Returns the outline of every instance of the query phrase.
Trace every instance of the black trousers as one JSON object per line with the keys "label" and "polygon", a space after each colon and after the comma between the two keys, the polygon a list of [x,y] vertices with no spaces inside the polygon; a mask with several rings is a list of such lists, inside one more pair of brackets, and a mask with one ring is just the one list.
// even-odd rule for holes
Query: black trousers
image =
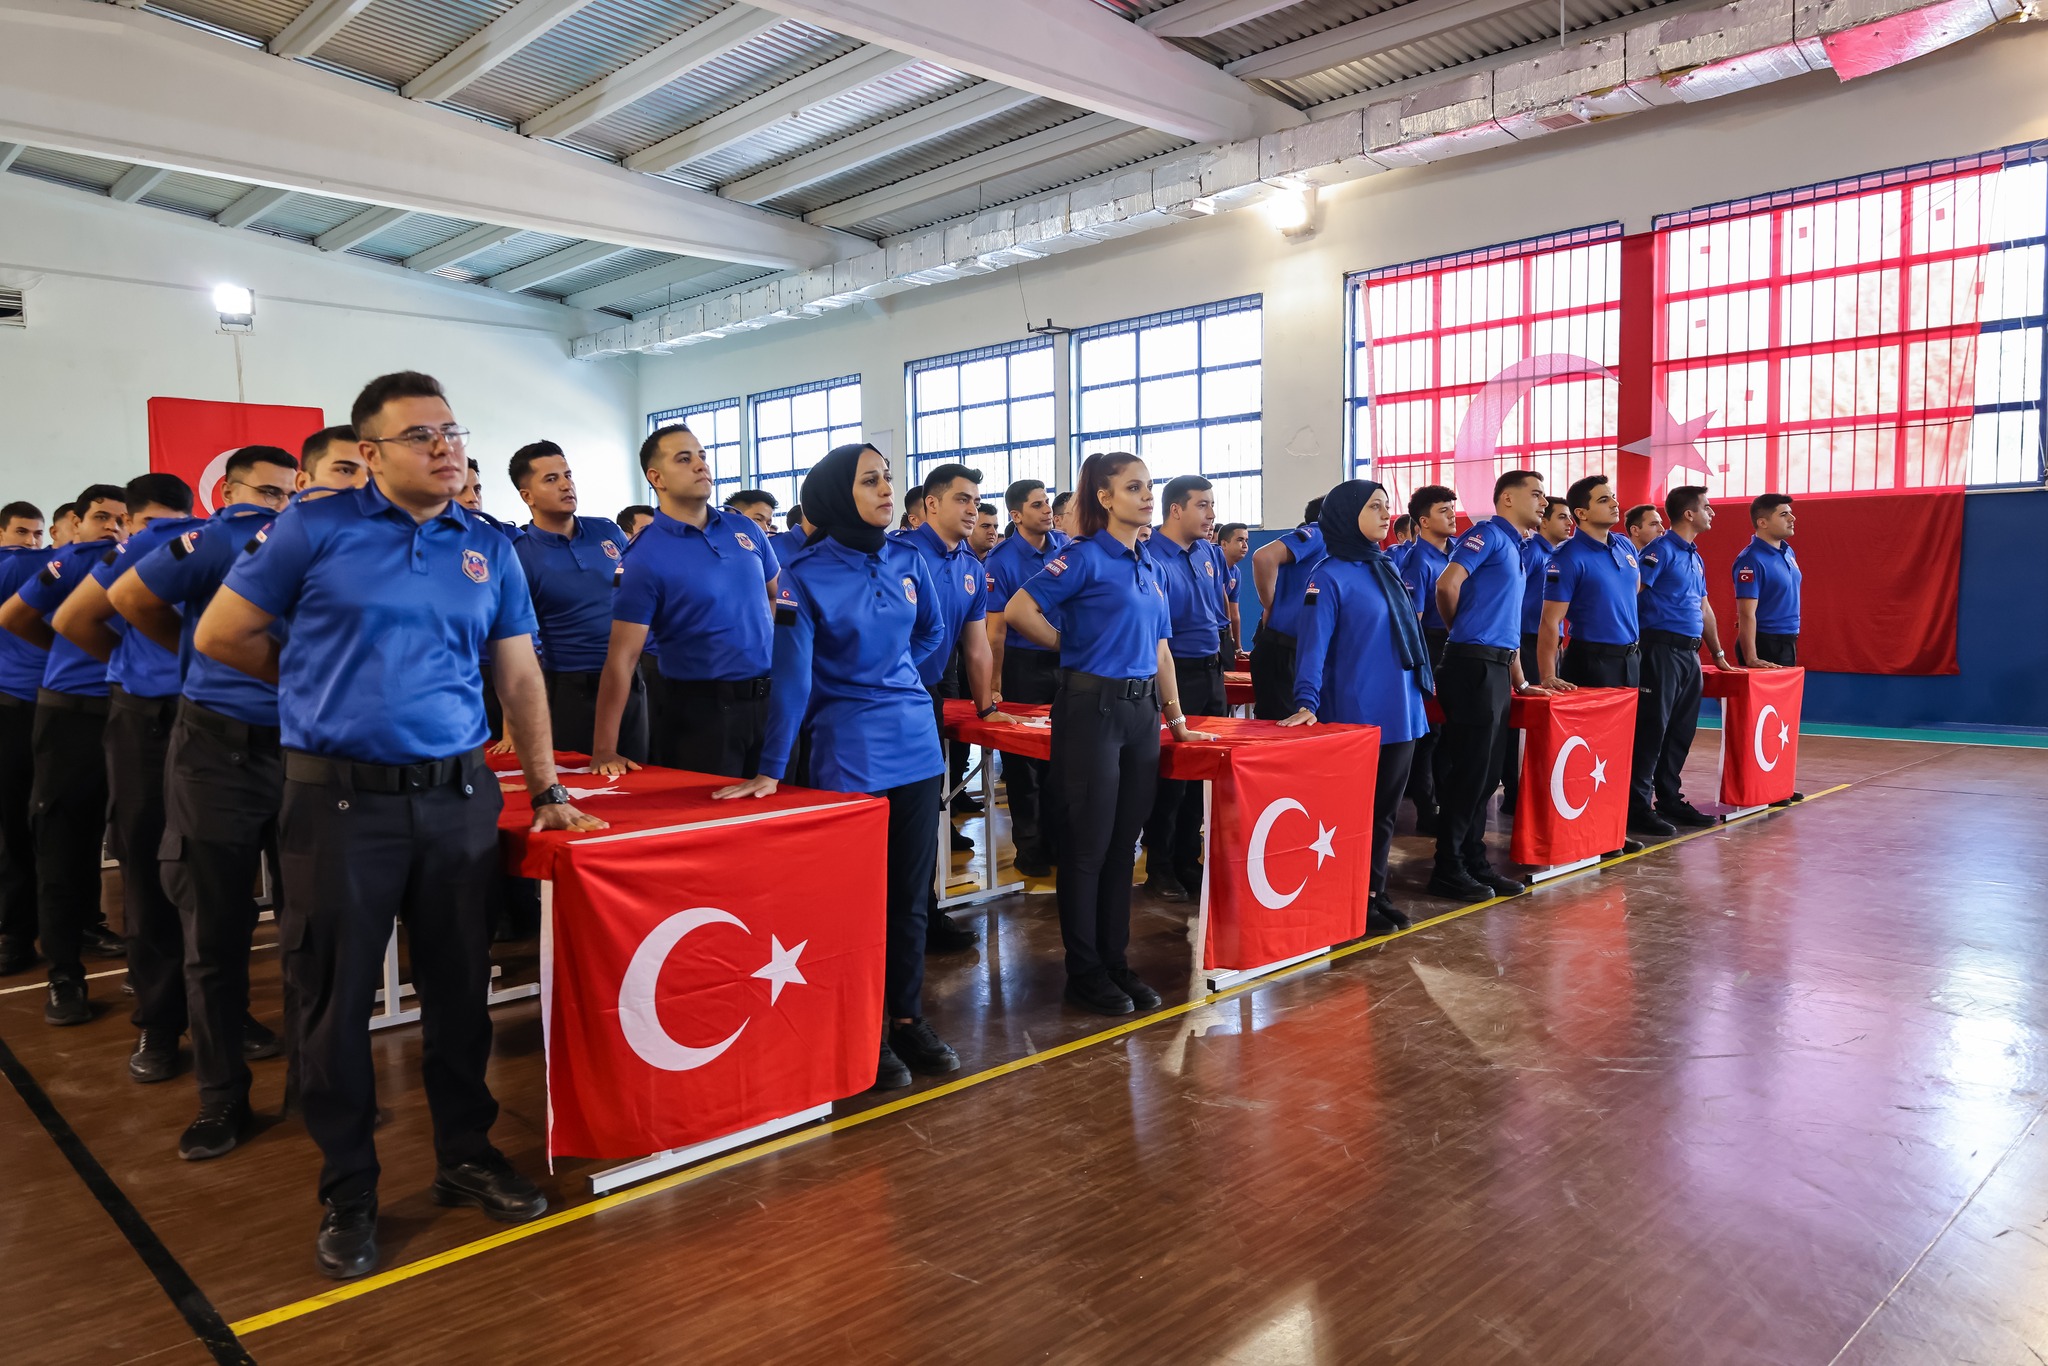
{"label": "black trousers", "polygon": [[[592,750],[596,705],[601,673],[569,672],[547,671],[544,676],[555,749],[589,754]],[[649,761],[649,737],[645,682],[635,671],[618,732],[618,753],[640,764]]]}
{"label": "black trousers", "polygon": [[[1440,790],[1444,776],[1444,761],[1440,755],[1440,726],[1433,726],[1415,741],[1416,750],[1411,764],[1406,794],[1416,805],[1420,812],[1440,807]],[[1434,670],[1441,672],[1449,632],[1442,628],[1423,627],[1423,633]]]}
{"label": "black trousers", "polygon": [[1069,977],[1088,979],[1126,967],[1135,843],[1155,797],[1158,774],[1160,706],[1156,696],[1131,699],[1062,687],[1052,706],[1051,784],[1066,812],[1066,839],[1056,892]]}
{"label": "black trousers", "polygon": [[[1203,782],[1160,779],[1144,833],[1148,873],[1171,872],[1185,881],[1191,876],[1196,882],[1189,890],[1198,890],[1202,855],[1204,788]],[[1173,657],[1182,713],[1189,717],[1225,715],[1227,711],[1221,662],[1218,656]]]}
{"label": "black trousers", "polygon": [[280,917],[287,978],[298,1005],[301,1029],[297,1061],[306,1125],[325,1157],[319,1187],[322,1200],[374,1191],[380,1170],[374,1147],[375,1081],[368,1022],[395,916],[407,929],[412,977],[422,1012],[421,1076],[432,1116],[436,1157],[447,1165],[485,1154],[498,1107],[485,1080],[493,1030],[486,1002],[490,968],[486,892],[496,861],[501,790],[478,750],[465,758],[463,777],[451,785],[398,794],[367,792],[342,779],[313,782],[292,779],[289,754],[279,830],[285,899]]}
{"label": "black trousers", "polygon": [[1780,634],[1759,632],[1755,636],[1756,653],[1759,660],[1787,667],[1796,667],[1798,662],[1797,653],[1798,634]]}
{"label": "black trousers", "polygon": [[1437,695],[1445,717],[1437,745],[1445,768],[1441,785],[1436,866],[1441,870],[1480,871],[1488,866],[1484,847],[1485,805],[1498,780],[1498,768],[1511,695],[1510,664],[1450,650],[1437,676]]}
{"label": "black trousers", "polygon": [[40,691],[32,742],[34,772],[31,805],[38,889],[39,933],[51,980],[83,980],[82,934],[101,920],[101,851],[108,820],[107,769],[101,760],[106,722],[105,700]]}
{"label": "black trousers", "polygon": [[[264,852],[275,847],[283,780],[277,729],[249,726],[185,700],[173,729],[166,760],[164,835],[159,850],[163,883],[177,905],[184,941],[183,983],[201,1103],[246,1101],[252,1077],[241,1052],[243,1025],[248,1015],[250,947],[260,913],[253,892]],[[286,1034],[296,1045],[297,1023],[287,982]],[[284,921],[281,886],[277,891],[280,924]]]}
{"label": "black trousers", "polygon": [[[1003,773],[1012,826],[1012,838],[1018,857],[1056,862],[1062,804],[1059,793],[1048,781],[1049,763],[1013,755],[1004,756]],[[1053,703],[1058,689],[1059,657],[1056,652],[1012,647],[1004,650],[1002,692],[1004,699],[1022,704]]]}
{"label": "black trousers", "polygon": [[1297,710],[1294,700],[1298,643],[1293,636],[1267,627],[1262,623],[1258,630],[1250,655],[1250,671],[1254,692],[1254,717],[1265,720],[1284,720]]}
{"label": "black trousers", "polygon": [[636,665],[635,671],[644,691],[644,708],[648,730],[650,755],[654,753],[656,740],[665,730],[663,703],[664,698],[663,679],[659,671],[658,660],[654,654],[643,652]]}
{"label": "black trousers", "polygon": [[114,686],[103,739],[112,808],[113,852],[121,867],[128,973],[136,998],[130,1021],[139,1029],[161,1029],[180,1035],[187,1027],[187,1012],[184,976],[185,946],[178,907],[164,889],[157,855],[165,831],[165,757],[177,711],[177,697],[143,698],[130,695]]}
{"label": "black trousers", "polygon": [[885,968],[885,1007],[889,1021],[920,1018],[927,930],[938,847],[937,826],[943,777],[938,776],[879,792],[889,805],[887,860],[887,950]]}
{"label": "black trousers", "polygon": [[1417,742],[1412,740],[1393,744],[1381,743],[1375,786],[1370,894],[1376,898],[1384,894],[1387,880],[1390,849],[1399,815],[1399,804],[1405,792]]}
{"label": "black trousers", "polygon": [[[766,679],[753,681],[759,684],[663,679],[662,729],[653,739],[654,760],[660,765],[694,772],[744,779],[758,775],[766,735],[768,708]],[[740,696],[751,688],[759,696]]]}
{"label": "black trousers", "polygon": [[1631,801],[1638,807],[1672,804],[1683,800],[1682,771],[1695,735],[1702,692],[1702,671],[1696,639],[1688,644],[1684,638],[1657,631],[1646,631],[1642,640],[1641,683],[1631,772]]}
{"label": "black trousers", "polygon": [[36,938],[38,926],[35,844],[31,821],[36,706],[8,695],[0,695],[0,830],[0,936],[26,943]]}
{"label": "black trousers", "polygon": [[[963,655],[957,646],[946,668],[941,674],[934,691],[935,700],[971,696],[965,677]],[[947,741],[947,757],[946,790],[951,791],[959,788],[964,780],[971,747],[958,741]],[[939,714],[940,732],[943,737],[943,709],[941,705]]]}
{"label": "black trousers", "polygon": [[1580,687],[1639,689],[1641,656],[1639,650],[1632,650],[1624,654],[1609,653],[1607,647],[1597,647],[1598,653],[1583,644],[1574,648],[1567,648],[1559,665],[1559,678]]}
{"label": "black trousers", "polygon": [[[1511,726],[1506,728],[1503,739],[1500,785],[1502,793],[1502,811],[1511,813],[1518,801],[1523,735]],[[1525,680],[1532,684],[1541,678],[1537,647],[1538,633],[1524,632],[1521,638],[1519,653]]]}

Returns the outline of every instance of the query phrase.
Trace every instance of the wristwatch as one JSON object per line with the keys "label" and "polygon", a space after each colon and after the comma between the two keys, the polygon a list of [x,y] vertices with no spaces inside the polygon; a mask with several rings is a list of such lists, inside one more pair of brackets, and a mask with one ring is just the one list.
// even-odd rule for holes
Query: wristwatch
{"label": "wristwatch", "polygon": [[561,783],[555,783],[538,793],[532,795],[530,799],[531,805],[536,810],[542,807],[560,804],[568,804],[572,798],[570,793]]}
{"label": "wristwatch", "polygon": [[978,719],[986,719],[999,710],[999,702],[992,702],[985,707],[977,707],[977,715]]}

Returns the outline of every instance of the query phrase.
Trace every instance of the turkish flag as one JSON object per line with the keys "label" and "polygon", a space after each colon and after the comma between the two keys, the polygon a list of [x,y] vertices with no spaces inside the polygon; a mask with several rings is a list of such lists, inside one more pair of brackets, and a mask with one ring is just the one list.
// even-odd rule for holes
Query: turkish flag
{"label": "turkish flag", "polygon": [[1734,807],[1751,807],[1790,799],[1795,789],[1800,712],[1804,673],[1800,667],[1771,670],[1724,671],[1704,669],[1705,689],[1723,703],[1720,802]]}
{"label": "turkish flag", "polygon": [[147,403],[151,471],[174,474],[193,488],[197,500],[195,515],[206,516],[219,507],[218,492],[228,456],[245,445],[274,445],[296,457],[305,438],[327,425],[323,411],[317,408],[153,397]]}
{"label": "turkish flag", "polygon": [[866,1090],[874,1081],[883,1010],[887,804],[873,797],[760,813],[741,830],[701,829],[703,823],[569,841],[554,851],[551,933],[545,967],[550,1157],[632,1158],[706,1141]]}
{"label": "turkish flag", "polygon": [[[1358,938],[1365,931],[1370,889],[1373,790],[1381,740],[1376,726],[1312,727],[1286,731],[1271,723],[1236,722],[1235,727],[1261,725],[1290,738],[1263,742],[1169,746],[1168,755],[1220,752],[1225,762],[1212,772],[1208,818],[1206,967],[1248,970]],[[1234,727],[1203,718],[1201,728],[1228,731]]]}
{"label": "turkish flag", "polygon": [[1562,695],[1517,697],[1511,704],[1510,723],[1523,729],[1526,739],[1510,856],[1518,863],[1542,868],[1573,862],[1622,848],[1625,838],[1637,695],[1636,690],[1582,688]]}

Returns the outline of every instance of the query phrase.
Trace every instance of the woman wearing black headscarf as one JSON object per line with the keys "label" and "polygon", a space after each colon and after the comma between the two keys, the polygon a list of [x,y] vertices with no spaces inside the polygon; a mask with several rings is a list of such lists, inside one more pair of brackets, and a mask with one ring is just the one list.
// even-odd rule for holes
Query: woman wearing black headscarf
{"label": "woman wearing black headscarf", "polygon": [[1389,557],[1379,548],[1390,519],[1389,497],[1382,484],[1352,479],[1333,488],[1323,501],[1318,524],[1329,556],[1311,575],[1308,608],[1299,638],[1294,692],[1298,710],[1280,725],[1312,725],[1319,721],[1376,725],[1382,733],[1376,782],[1368,934],[1384,934],[1409,925],[1410,917],[1387,900],[1385,890],[1390,843],[1418,738],[1428,730],[1422,697],[1435,689],[1428,653],[1413,603]]}
{"label": "woman wearing black headscarf", "polygon": [[959,1059],[921,1017],[921,995],[926,932],[926,897],[934,872],[944,762],[932,706],[915,664],[944,639],[935,588],[919,551],[887,536],[895,511],[888,460],[871,445],[836,447],[808,473],[800,493],[806,519],[814,528],[803,546],[780,570],[775,608],[776,628],[769,721],[759,777],[713,793],[720,798],[768,795],[785,773],[799,728],[810,735],[810,783],[826,790],[873,793],[888,800],[886,1019],[881,1030],[876,1090],[909,1086],[912,1071],[935,1076],[958,1069]]}

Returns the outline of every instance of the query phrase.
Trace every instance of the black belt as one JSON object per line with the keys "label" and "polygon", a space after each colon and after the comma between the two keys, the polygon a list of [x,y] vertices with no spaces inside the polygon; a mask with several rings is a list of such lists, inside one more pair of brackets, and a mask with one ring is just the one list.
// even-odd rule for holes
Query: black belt
{"label": "black belt", "polygon": [[1610,644],[1574,639],[1567,645],[1567,652],[1581,652],[1586,656],[1592,658],[1625,658],[1640,654],[1639,646],[1633,642],[1625,644]]}
{"label": "black belt", "polygon": [[664,679],[666,688],[672,693],[724,702],[764,699],[770,695],[770,677],[741,680],[690,680]]}
{"label": "black belt", "polygon": [[1688,651],[1697,652],[1703,640],[1700,636],[1687,636],[1661,630],[1647,629],[1642,632],[1642,638],[1645,643],[1681,648]]}
{"label": "black belt", "polygon": [[1445,658],[1456,657],[1473,658],[1496,664],[1506,664],[1518,656],[1518,649],[1510,647],[1493,647],[1471,643],[1450,643],[1445,646]]}
{"label": "black belt", "polygon": [[1220,673],[1224,668],[1219,654],[1208,654],[1200,656],[1172,656],[1177,668],[1201,669]]}
{"label": "black belt", "polygon": [[1800,633],[1796,631],[1790,632],[1775,632],[1765,631],[1759,628],[1756,634],[1761,638],[1767,638],[1775,640],[1781,640],[1798,641]]}
{"label": "black belt", "polygon": [[362,763],[288,750],[284,752],[285,776],[289,781],[325,785],[346,785],[360,791],[394,794],[458,785],[466,773],[487,767],[481,747],[464,754],[437,760],[404,765],[386,765]]}
{"label": "black belt", "polygon": [[1099,693],[1126,700],[1144,699],[1154,696],[1157,690],[1156,677],[1136,678],[1115,678],[1096,675],[1075,670],[1062,670],[1060,674],[1060,687],[1078,694]]}
{"label": "black belt", "polygon": [[186,698],[181,702],[180,719],[190,727],[210,733],[237,745],[248,747],[278,748],[281,741],[280,727],[274,726],[252,725],[214,711]]}
{"label": "black belt", "polygon": [[37,706],[54,710],[78,711],[92,714],[105,715],[110,707],[108,697],[65,693],[43,688],[38,688]]}
{"label": "black belt", "polygon": [[0,707],[33,709],[36,704],[34,701],[22,699],[0,691]]}
{"label": "black belt", "polygon": [[139,714],[160,722],[167,723],[174,717],[179,699],[176,694],[162,697],[145,697],[132,694],[117,684],[110,684],[109,700],[111,708]]}
{"label": "black belt", "polygon": [[601,683],[602,669],[595,671],[544,670],[544,675],[548,681],[565,680],[583,683]]}
{"label": "black belt", "polygon": [[1274,644],[1294,648],[1298,642],[1294,636],[1262,624],[1257,633],[1255,644],[1265,644],[1270,640]]}

